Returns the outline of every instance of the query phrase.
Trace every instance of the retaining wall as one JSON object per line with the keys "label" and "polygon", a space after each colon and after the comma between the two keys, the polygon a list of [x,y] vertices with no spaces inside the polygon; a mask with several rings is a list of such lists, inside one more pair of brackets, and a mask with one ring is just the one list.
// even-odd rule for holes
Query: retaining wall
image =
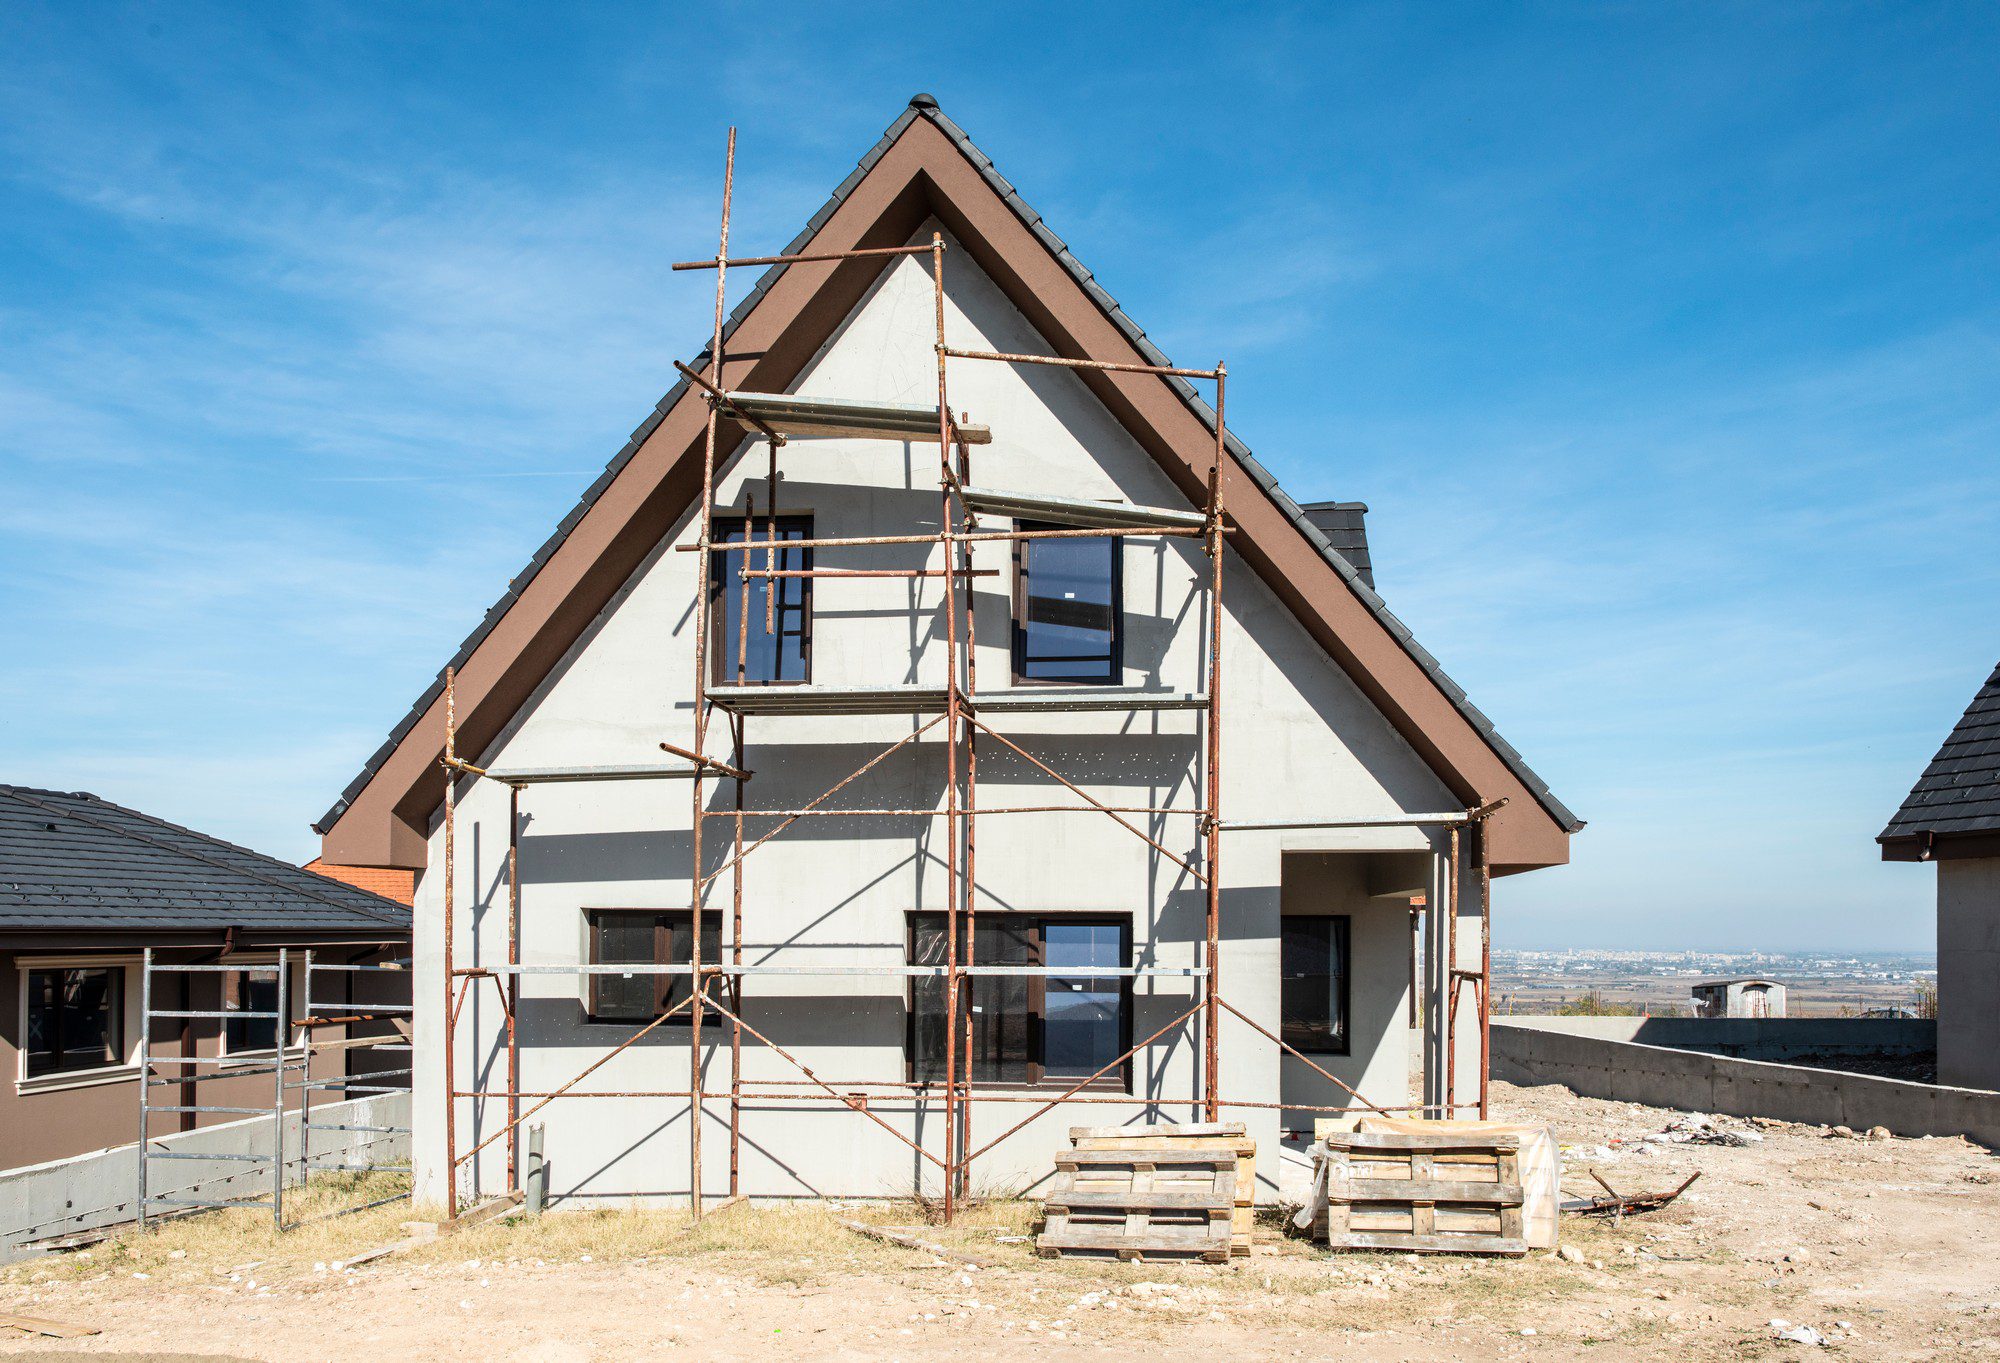
{"label": "retaining wall", "polygon": [[1512,1026],[1759,1060],[1780,1061],[1807,1055],[1913,1054],[1936,1051],[1937,1021],[1913,1019],[1812,1017],[1790,1018],[1726,1018],[1534,1015],[1494,1019]]}
{"label": "retaining wall", "polygon": [[[1516,1084],[1561,1084],[1584,1096],[1701,1112],[1763,1117],[1819,1125],[1845,1125],[1858,1131],[1879,1125],[1903,1136],[1961,1135],[2000,1150],[2000,1092],[1939,1086],[1762,1061],[1618,1039],[1600,1033],[1620,1030],[1600,1024],[1641,1022],[1637,1019],[1557,1018],[1494,1018],[1492,1026],[1492,1077]],[[1841,1020],[1689,1020],[1707,1023],[1739,1022],[1760,1027],[1791,1021],[1830,1025]],[[1851,1020],[1856,1026],[1898,1020]],[[1809,1049],[1825,1054],[1824,1044]]]}
{"label": "retaining wall", "polygon": [[[0,1264],[33,1256],[33,1242],[136,1221],[137,1143],[0,1172]],[[221,1160],[154,1160],[148,1164],[149,1195],[210,1198],[255,1197],[269,1191],[270,1165]],[[152,1139],[154,1149],[186,1154],[269,1154],[274,1124],[269,1116],[251,1118]],[[311,1156],[316,1170],[342,1159],[359,1166],[409,1163],[409,1135],[358,1131],[336,1132],[313,1130]],[[410,1127],[410,1094],[404,1092],[318,1105],[311,1109],[315,1127],[350,1122],[356,1125]],[[306,1170],[299,1156],[300,1114],[288,1112],[284,1137],[287,1186],[302,1182]]]}

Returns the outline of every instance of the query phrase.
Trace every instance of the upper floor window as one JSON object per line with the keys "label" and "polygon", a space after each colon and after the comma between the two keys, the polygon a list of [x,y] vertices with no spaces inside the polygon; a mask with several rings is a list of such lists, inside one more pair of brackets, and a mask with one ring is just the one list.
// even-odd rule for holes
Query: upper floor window
{"label": "upper floor window", "polygon": [[774,537],[769,517],[715,518],[712,531],[714,543],[738,547],[718,548],[711,555],[711,681],[721,684],[803,683],[810,679],[811,578],[745,575],[745,571],[803,572],[812,568],[812,549],[781,547],[784,541],[812,538],[812,519],[808,516],[779,516]]}
{"label": "upper floor window", "polygon": [[1281,921],[1281,1039],[1302,1053],[1349,1054],[1348,1003],[1349,916],[1285,915]]}
{"label": "upper floor window", "polygon": [[[1084,684],[1118,684],[1122,679],[1122,578],[1120,542],[1116,537],[1080,536],[1016,541],[1013,647],[1014,681]],[[1049,530],[1066,528],[1023,520],[1020,530]]]}
{"label": "upper floor window", "polygon": [[121,1064],[124,1058],[124,967],[86,967],[26,970],[26,1040],[25,1077],[106,1067]]}

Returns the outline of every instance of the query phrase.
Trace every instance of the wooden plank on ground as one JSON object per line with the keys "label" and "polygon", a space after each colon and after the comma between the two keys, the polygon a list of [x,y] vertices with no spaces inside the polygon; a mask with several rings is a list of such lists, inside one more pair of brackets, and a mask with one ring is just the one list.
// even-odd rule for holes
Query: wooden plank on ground
{"label": "wooden plank on ground", "polygon": [[98,1335],[102,1331],[97,1327],[61,1322],[33,1316],[12,1314],[0,1314],[0,1326],[30,1334],[56,1338],[79,1338]]}
{"label": "wooden plank on ground", "polygon": [[838,1223],[854,1233],[900,1247],[929,1253],[942,1258],[982,1268],[994,1267],[993,1262],[923,1239],[908,1229],[878,1226],[852,1220],[843,1219]]}

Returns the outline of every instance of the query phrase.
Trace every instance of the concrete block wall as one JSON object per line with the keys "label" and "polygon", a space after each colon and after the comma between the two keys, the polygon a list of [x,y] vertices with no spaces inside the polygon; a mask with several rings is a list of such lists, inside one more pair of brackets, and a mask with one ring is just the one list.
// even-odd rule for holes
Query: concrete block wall
{"label": "concrete block wall", "polygon": [[[127,1144],[87,1154],[0,1172],[0,1265],[34,1255],[29,1243],[137,1221],[137,1144]],[[269,1190],[269,1163],[252,1165],[237,1161],[172,1160],[149,1163],[149,1195],[210,1198],[255,1197]],[[154,1148],[182,1154],[248,1154],[270,1152],[273,1123],[270,1117],[254,1117],[153,1139]],[[406,1164],[410,1154],[408,1134],[314,1131],[310,1152],[317,1168],[338,1157],[360,1165]],[[411,1101],[406,1092],[313,1106],[313,1124],[410,1127]],[[300,1152],[300,1114],[294,1110],[285,1116],[286,1185],[299,1184],[307,1175]]]}
{"label": "concrete block wall", "polygon": [[1492,1077],[1514,1084],[1560,1084],[1584,1096],[1677,1109],[1866,1129],[1878,1125],[1904,1136],[1961,1135],[2000,1150],[2000,1092],[1933,1085],[1724,1056],[1597,1036],[1593,1024],[1631,1019],[1495,1018],[1492,1029]]}

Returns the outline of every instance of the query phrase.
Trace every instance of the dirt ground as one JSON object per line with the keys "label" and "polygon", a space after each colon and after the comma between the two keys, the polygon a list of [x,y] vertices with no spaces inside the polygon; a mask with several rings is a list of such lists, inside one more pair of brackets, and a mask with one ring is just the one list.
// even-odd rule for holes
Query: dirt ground
{"label": "dirt ground", "polygon": [[[103,1333],[83,1339],[0,1338],[0,1356],[75,1358],[544,1360],[571,1363],[650,1358],[665,1350],[705,1359],[857,1359],[1210,1357],[1248,1360],[1340,1357],[1373,1363],[1480,1358],[1694,1360],[1805,1357],[2000,1361],[2000,1157],[1959,1139],[1846,1139],[1818,1128],[1717,1119],[1745,1145],[1648,1142],[1676,1113],[1575,1097],[1563,1089],[1496,1086],[1496,1116],[1552,1122],[1567,1148],[1565,1192],[1587,1195],[1593,1166],[1623,1192],[1668,1187],[1698,1169],[1703,1176],[1676,1205],[1617,1225],[1567,1215],[1563,1242],[1581,1262],[1542,1252],[1520,1261],[1329,1254],[1267,1226],[1251,1259],[1223,1266],[1079,1264],[1031,1257],[1032,1207],[1016,1203],[989,1206],[924,1234],[991,1262],[976,1270],[844,1231],[838,1215],[897,1225],[917,1219],[910,1206],[730,1208],[692,1231],[677,1212],[576,1213],[464,1231],[409,1254],[347,1269],[340,1259],[397,1237],[410,1209],[395,1206],[273,1237],[266,1217],[235,1213],[0,1271],[0,1310],[95,1326]],[[1818,1345],[1778,1337],[1804,1324],[1824,1337]]]}

